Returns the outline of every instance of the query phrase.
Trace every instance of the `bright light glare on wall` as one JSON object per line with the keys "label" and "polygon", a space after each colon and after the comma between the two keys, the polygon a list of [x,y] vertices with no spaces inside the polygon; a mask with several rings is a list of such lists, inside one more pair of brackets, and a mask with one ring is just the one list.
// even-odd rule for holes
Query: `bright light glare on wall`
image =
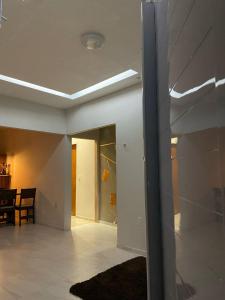
{"label": "bright light glare on wall", "polygon": [[214,85],[215,87],[219,87],[220,86],[225,85],[225,78],[218,80],[217,81],[216,77],[214,77],[210,79],[198,86],[196,86],[186,91],[182,92],[178,92],[173,88],[169,90],[170,95],[172,98],[179,99],[191,94],[198,92],[198,91],[207,86]]}
{"label": "bright light glare on wall", "polygon": [[138,74],[137,72],[131,69],[116,75],[110,78],[96,84],[78,92],[72,94],[68,94],[58,91],[41,86],[31,83],[17,79],[3,75],[0,75],[0,80],[24,87],[25,87],[39,91],[57,96],[65,98],[72,100],[76,100],[77,99],[93,93],[115,84],[121,82]]}
{"label": "bright light glare on wall", "polygon": [[171,144],[176,145],[178,142],[178,137],[173,137],[175,138],[171,138]]}
{"label": "bright light glare on wall", "polygon": [[205,87],[209,85],[214,84],[216,83],[216,79],[214,78],[212,78],[202,84],[198,86],[192,88],[182,93],[178,92],[173,89],[170,90],[170,93],[171,97],[175,98],[177,99],[182,98],[190,94],[192,94],[199,91],[200,90]]}

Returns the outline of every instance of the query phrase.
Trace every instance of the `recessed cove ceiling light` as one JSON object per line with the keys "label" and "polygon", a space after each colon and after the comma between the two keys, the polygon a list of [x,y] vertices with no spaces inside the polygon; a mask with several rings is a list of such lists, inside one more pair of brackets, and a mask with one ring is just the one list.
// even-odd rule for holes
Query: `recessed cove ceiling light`
{"label": "recessed cove ceiling light", "polygon": [[3,75],[0,75],[0,80],[24,87],[40,91],[46,93],[62,97],[67,98],[68,98],[69,95],[58,91],[41,86],[31,83],[17,79]]}
{"label": "recessed cove ceiling light", "polygon": [[89,50],[94,50],[102,48],[103,45],[105,41],[105,37],[101,34],[96,32],[90,32],[82,34],[81,38],[81,42],[84,47]]}
{"label": "recessed cove ceiling light", "polygon": [[96,84],[80,91],[76,92],[72,94],[68,94],[48,88],[24,81],[18,79],[3,75],[0,74],[0,80],[20,86],[32,89],[46,93],[64,98],[71,100],[75,100],[94,93],[98,91],[102,90],[110,86],[114,85],[127,79],[135,77],[138,73],[135,71],[131,69],[116,75],[110,78]]}
{"label": "recessed cove ceiling light", "polygon": [[87,95],[103,89],[107,87],[111,86],[117,83],[127,79],[133,77],[138,74],[137,72],[131,69],[124,72],[114,76],[110,78],[96,84],[85,89],[75,93],[71,95],[71,99],[75,100],[76,99],[80,98]]}

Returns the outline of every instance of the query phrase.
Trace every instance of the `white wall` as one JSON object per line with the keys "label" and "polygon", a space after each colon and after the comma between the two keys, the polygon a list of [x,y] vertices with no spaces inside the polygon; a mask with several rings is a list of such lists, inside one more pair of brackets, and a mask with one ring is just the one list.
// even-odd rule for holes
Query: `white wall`
{"label": "white wall", "polygon": [[[74,134],[79,132],[112,124],[116,124],[117,138],[117,161],[118,165],[117,174],[118,219],[118,246],[125,247],[145,251],[146,247],[145,237],[146,225],[145,219],[144,182],[143,140],[142,117],[142,90],[140,86],[136,86],[68,110],[66,113],[62,110],[51,108],[47,106],[39,105],[26,101],[4,97],[0,97],[0,126],[33,130],[37,131]],[[56,147],[54,155],[46,164],[39,179],[47,180],[46,189],[48,184],[49,194],[56,177],[58,181],[62,180],[58,188],[61,187],[60,193],[51,192],[48,196],[50,208],[53,202],[57,207],[58,214],[61,214],[63,205],[64,218],[60,216],[61,224],[66,229],[70,229],[71,211],[71,182],[70,178],[71,172],[71,146],[68,138],[64,136],[59,147]],[[58,172],[52,172],[48,166],[48,162],[52,165],[56,164],[57,170],[60,164],[65,178]],[[42,155],[43,149],[39,149],[36,155]],[[53,218],[50,223],[54,226]],[[47,216],[45,216],[47,224]]]}
{"label": "white wall", "polygon": [[76,144],[76,216],[81,217],[86,219],[95,220],[95,206],[96,200],[95,202],[96,179],[96,145],[94,140],[91,140],[74,138],[72,140],[72,144]]}
{"label": "white wall", "polygon": [[0,126],[15,128],[25,129],[39,131],[66,134],[66,121],[65,112],[59,109],[33,103],[32,102],[19,99],[12,98],[4,96],[0,96]]}
{"label": "white wall", "polygon": [[145,234],[146,230],[145,226],[145,200],[144,196],[145,192],[144,185],[143,136],[142,111],[142,90],[140,86],[136,86],[111,95],[82,105],[74,108],[67,111],[68,125],[68,134],[73,134],[95,128],[106,126],[110,124],[116,124],[117,154],[117,191],[118,203],[117,207],[118,211],[118,246],[145,251],[146,247]]}

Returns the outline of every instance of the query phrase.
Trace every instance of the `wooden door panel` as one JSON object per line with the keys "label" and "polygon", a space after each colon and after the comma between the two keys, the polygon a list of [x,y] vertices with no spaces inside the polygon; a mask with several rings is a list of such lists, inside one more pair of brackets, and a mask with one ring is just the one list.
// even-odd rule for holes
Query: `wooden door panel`
{"label": "wooden door panel", "polygon": [[72,215],[75,216],[76,214],[76,145],[72,145]]}

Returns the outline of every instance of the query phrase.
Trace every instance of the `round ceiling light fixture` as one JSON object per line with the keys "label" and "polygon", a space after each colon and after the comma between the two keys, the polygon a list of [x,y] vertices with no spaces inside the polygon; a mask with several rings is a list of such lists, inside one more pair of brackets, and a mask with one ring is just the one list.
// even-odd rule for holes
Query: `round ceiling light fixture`
{"label": "round ceiling light fixture", "polygon": [[101,34],[96,32],[89,32],[81,35],[81,42],[84,47],[89,50],[94,50],[102,48],[102,45],[103,47],[105,41],[105,37]]}

